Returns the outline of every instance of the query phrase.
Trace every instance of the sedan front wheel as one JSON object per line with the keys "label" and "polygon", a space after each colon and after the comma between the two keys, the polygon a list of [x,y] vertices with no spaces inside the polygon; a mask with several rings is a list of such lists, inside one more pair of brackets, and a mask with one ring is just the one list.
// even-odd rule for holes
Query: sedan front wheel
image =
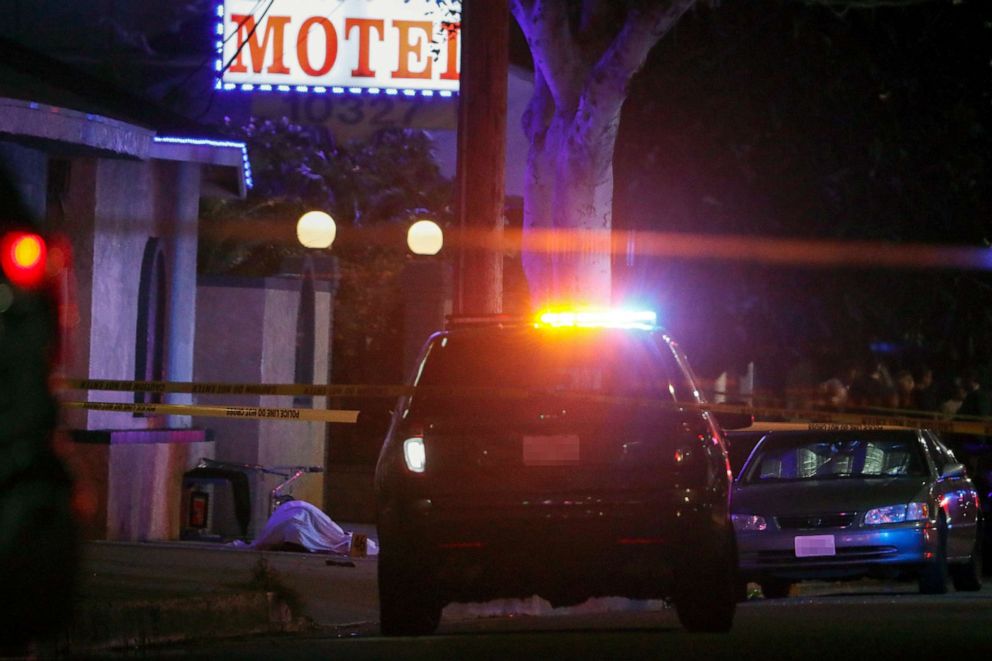
{"label": "sedan front wheel", "polygon": [[937,523],[938,544],[933,559],[923,565],[919,578],[919,593],[924,594],[943,594],[947,592],[947,585],[949,573],[946,548],[947,536],[947,529],[946,520],[942,512]]}

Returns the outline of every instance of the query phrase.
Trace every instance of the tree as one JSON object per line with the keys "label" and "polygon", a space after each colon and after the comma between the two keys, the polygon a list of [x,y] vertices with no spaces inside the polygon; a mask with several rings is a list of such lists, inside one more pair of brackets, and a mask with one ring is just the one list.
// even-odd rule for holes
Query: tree
{"label": "tree", "polygon": [[[523,128],[531,143],[525,184],[523,260],[534,303],[556,297],[607,303],[611,298],[610,233],[612,225],[613,157],[620,117],[629,82],[642,65],[651,49],[693,4],[695,0],[650,1],[646,0],[607,1],[603,0],[511,0],[511,10],[526,39],[534,61],[534,93],[523,121]],[[541,230],[578,230],[591,241],[575,252],[555,254],[548,251]]]}
{"label": "tree", "polygon": [[298,125],[284,118],[277,121],[252,119],[242,126],[228,126],[230,135],[247,142],[252,159],[255,186],[246,200],[210,200],[201,208],[199,273],[266,276],[281,272],[289,258],[308,253],[296,240],[295,224],[302,212],[314,209],[328,210],[339,226],[333,249],[340,279],[335,302],[333,358],[335,380],[348,383],[395,383],[403,378],[402,353],[395,350],[401,343],[399,278],[409,257],[404,234],[412,219],[428,216],[446,227],[450,219],[450,188],[433,159],[431,139],[419,130],[383,130],[367,139],[336,143],[326,130]]}
{"label": "tree", "polygon": [[[524,211],[523,263],[535,302],[560,297],[605,302],[611,299],[610,231],[612,227],[613,157],[622,107],[627,97],[628,85],[656,44],[672,30],[686,12],[696,4],[696,0],[511,0],[510,8],[525,37],[534,61],[534,93],[522,125],[531,143],[527,171]],[[806,4],[823,5],[840,14],[849,9],[906,6],[924,3],[929,0],[800,0]],[[570,244],[568,252],[554,250],[556,245],[543,230],[564,230],[563,245]],[[704,0],[707,5],[718,5],[720,0]]]}

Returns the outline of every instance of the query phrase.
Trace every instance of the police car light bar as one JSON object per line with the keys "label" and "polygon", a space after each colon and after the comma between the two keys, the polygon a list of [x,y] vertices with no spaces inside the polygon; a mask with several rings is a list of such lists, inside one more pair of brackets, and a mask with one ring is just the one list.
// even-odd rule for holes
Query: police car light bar
{"label": "police car light bar", "polygon": [[648,310],[611,309],[589,308],[581,308],[573,310],[550,310],[539,313],[536,318],[535,326],[540,327],[563,328],[611,328],[651,330],[657,327],[657,316],[655,312]]}

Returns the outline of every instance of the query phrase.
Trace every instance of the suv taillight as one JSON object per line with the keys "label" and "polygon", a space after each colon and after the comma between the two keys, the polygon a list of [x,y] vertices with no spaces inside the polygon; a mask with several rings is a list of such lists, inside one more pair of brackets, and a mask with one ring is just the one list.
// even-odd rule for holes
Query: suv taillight
{"label": "suv taillight", "polygon": [[410,471],[416,473],[424,473],[426,466],[426,449],[422,433],[414,433],[408,435],[403,442],[403,455],[406,468]]}
{"label": "suv taillight", "polygon": [[33,233],[16,231],[8,233],[0,239],[0,266],[8,279],[17,286],[26,289],[35,288],[42,284],[45,278],[47,257],[47,248],[46,243],[42,237]]}

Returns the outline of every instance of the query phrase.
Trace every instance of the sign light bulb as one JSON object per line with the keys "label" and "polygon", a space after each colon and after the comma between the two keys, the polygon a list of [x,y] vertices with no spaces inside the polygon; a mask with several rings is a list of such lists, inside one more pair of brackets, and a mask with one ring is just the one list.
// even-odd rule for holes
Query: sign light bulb
{"label": "sign light bulb", "polygon": [[4,273],[11,282],[20,287],[29,288],[36,286],[43,280],[45,272],[47,252],[46,244],[43,238],[36,234],[24,232],[12,232],[3,237],[0,247],[0,263]]}

